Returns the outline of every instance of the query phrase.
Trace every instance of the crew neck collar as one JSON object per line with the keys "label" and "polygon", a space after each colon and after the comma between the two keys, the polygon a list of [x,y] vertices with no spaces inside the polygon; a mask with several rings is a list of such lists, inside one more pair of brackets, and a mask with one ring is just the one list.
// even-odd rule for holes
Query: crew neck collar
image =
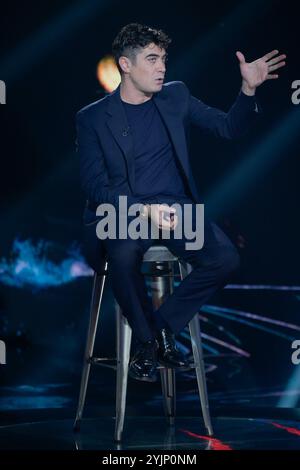
{"label": "crew neck collar", "polygon": [[142,103],[136,104],[126,102],[121,99],[122,103],[127,106],[130,107],[140,107],[144,106],[148,104],[152,101],[152,96],[150,99]]}

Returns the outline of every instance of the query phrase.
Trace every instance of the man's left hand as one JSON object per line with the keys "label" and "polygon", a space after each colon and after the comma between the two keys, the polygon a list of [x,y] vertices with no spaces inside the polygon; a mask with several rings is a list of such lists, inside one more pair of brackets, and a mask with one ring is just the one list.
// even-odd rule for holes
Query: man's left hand
{"label": "man's left hand", "polygon": [[242,89],[246,94],[250,95],[254,95],[256,87],[257,87],[266,81],[266,80],[278,78],[278,74],[272,74],[270,73],[286,65],[284,60],[287,56],[284,54],[277,56],[279,52],[278,50],[273,50],[262,57],[252,62],[247,63],[243,54],[239,51],[235,52],[238,59],[241,73],[243,81],[242,85]]}

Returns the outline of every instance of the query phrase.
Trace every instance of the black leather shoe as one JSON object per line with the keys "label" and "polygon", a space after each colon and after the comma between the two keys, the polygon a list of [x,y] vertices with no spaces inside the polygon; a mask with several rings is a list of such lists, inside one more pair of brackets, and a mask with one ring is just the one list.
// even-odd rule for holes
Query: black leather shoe
{"label": "black leather shoe", "polygon": [[131,377],[137,380],[145,381],[150,382],[155,382],[157,379],[157,343],[155,339],[144,342],[140,342],[130,363],[128,374]]}
{"label": "black leather shoe", "polygon": [[175,336],[168,328],[162,328],[157,334],[157,338],[158,346],[157,355],[158,363],[163,366],[183,370],[190,370],[191,367],[188,361],[184,356],[177,348],[175,340]]}

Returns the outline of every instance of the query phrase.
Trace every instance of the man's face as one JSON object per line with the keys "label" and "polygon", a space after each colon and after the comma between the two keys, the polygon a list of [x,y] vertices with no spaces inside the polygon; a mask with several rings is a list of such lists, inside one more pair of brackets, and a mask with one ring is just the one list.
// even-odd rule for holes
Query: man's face
{"label": "man's face", "polygon": [[160,91],[162,87],[166,70],[165,61],[166,63],[166,51],[153,43],[152,43],[147,46],[136,53],[135,61],[133,62],[129,60],[128,74],[132,82],[137,89],[145,93],[154,93]]}

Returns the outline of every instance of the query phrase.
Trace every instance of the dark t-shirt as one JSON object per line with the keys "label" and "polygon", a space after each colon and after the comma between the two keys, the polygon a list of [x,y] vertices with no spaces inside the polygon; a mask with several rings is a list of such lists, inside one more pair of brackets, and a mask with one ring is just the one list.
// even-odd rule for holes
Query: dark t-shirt
{"label": "dark t-shirt", "polygon": [[161,202],[183,198],[187,198],[182,172],[170,139],[167,130],[153,99],[151,99],[141,104],[130,104],[122,101],[126,114],[133,140],[135,163],[135,178],[136,190],[134,195],[144,202]]}

